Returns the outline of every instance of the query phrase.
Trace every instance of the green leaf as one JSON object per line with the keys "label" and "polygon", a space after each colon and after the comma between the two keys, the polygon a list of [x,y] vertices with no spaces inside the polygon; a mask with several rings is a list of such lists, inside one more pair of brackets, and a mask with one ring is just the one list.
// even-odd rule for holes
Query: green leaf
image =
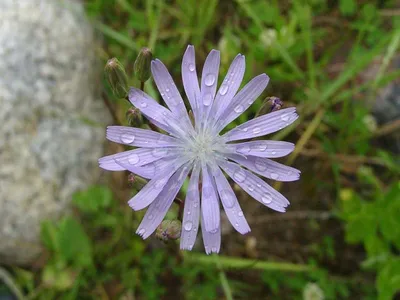
{"label": "green leaf", "polygon": [[356,10],[356,2],[353,0],[340,0],[339,4],[339,8],[341,13],[346,16],[350,16],[354,14]]}
{"label": "green leaf", "polygon": [[87,235],[81,225],[74,219],[70,217],[65,217],[62,221],[60,225],[60,229],[58,237],[58,242],[60,249],[60,253],[65,260],[71,262],[77,266],[83,267],[88,266],[92,264],[92,248],[91,243]]}
{"label": "green leaf", "polygon": [[54,265],[49,265],[47,266],[46,266],[42,274],[42,279],[43,283],[46,287],[50,287],[56,289],[60,291],[64,291],[69,289],[73,286],[76,276],[75,272],[74,272],[70,269],[60,269],[58,268]]}
{"label": "green leaf", "polygon": [[400,258],[395,258],[397,259],[389,260],[383,268],[378,274],[377,278],[378,300],[389,300],[393,299],[393,296],[400,291]]}
{"label": "green leaf", "polygon": [[92,186],[84,191],[75,193],[73,196],[73,202],[81,211],[89,213],[93,213],[105,208],[109,207],[112,202],[113,195],[111,191],[108,187],[102,186]]}
{"label": "green leaf", "polygon": [[46,220],[41,223],[41,229],[40,233],[41,239],[46,248],[51,251],[57,252],[58,250],[57,236],[58,234],[57,229],[53,222],[49,220]]}

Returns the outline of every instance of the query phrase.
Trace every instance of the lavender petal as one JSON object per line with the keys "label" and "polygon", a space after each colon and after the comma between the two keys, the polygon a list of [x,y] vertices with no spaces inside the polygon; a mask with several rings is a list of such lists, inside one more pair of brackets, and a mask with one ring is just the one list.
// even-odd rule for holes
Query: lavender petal
{"label": "lavender petal", "polygon": [[252,79],[232,100],[230,104],[226,109],[217,122],[217,131],[219,131],[243,113],[248,107],[252,105],[254,101],[258,98],[267,86],[269,81],[269,77],[265,74],[261,74]]}
{"label": "lavender petal", "polygon": [[296,112],[296,108],[292,107],[290,108],[282,109],[253,119],[244,123],[229,131],[225,134],[223,136],[226,142],[231,141],[252,138],[269,134],[277,131],[293,123],[298,117]]}
{"label": "lavender petal", "polygon": [[220,224],[217,225],[219,225],[217,229],[213,232],[208,232],[205,228],[205,219],[204,221],[205,216],[202,214],[201,222],[202,236],[206,254],[217,253],[219,253],[220,249],[221,241],[221,231]]}
{"label": "lavender petal", "polygon": [[207,57],[203,68],[201,82],[201,101],[200,105],[202,106],[203,113],[202,118],[203,122],[207,118],[211,108],[214,100],[217,87],[220,62],[220,52],[216,50],[212,50]]}
{"label": "lavender petal", "polygon": [[138,147],[150,148],[169,147],[174,147],[178,146],[178,140],[170,136],[165,135],[154,131],[137,128],[121,126],[108,126],[107,129],[106,138],[111,141],[122,144]]}
{"label": "lavender petal", "polygon": [[232,160],[254,172],[260,175],[274,180],[281,181],[285,182],[298,180],[300,177],[300,171],[292,167],[284,165],[269,159],[260,157],[250,156],[242,157],[244,156],[234,154],[230,154],[226,156]]}
{"label": "lavender petal", "polygon": [[261,157],[276,158],[286,156],[294,150],[295,146],[293,143],[283,141],[263,140],[255,140],[257,141],[243,142],[244,143],[227,144],[227,149],[233,153],[241,154],[245,156],[249,155]]}
{"label": "lavender petal", "polygon": [[138,228],[136,232],[139,235],[144,239],[148,237],[156,230],[157,226],[161,223],[172,203],[179,191],[190,170],[189,165],[187,164],[178,169],[175,173],[168,181],[165,185],[161,192],[152,203],[149,207]]}
{"label": "lavender petal", "polygon": [[184,207],[184,212],[182,224],[182,230],[180,242],[180,249],[187,250],[192,250],[196,240],[199,225],[200,217],[200,203],[199,186],[199,182],[200,170],[199,165],[195,165],[193,169],[189,183],[186,195]]}
{"label": "lavender petal", "polygon": [[249,226],[243,213],[236,196],[228,181],[221,170],[217,165],[213,170],[213,173],[220,198],[225,211],[228,218],[233,227],[240,233],[245,234],[251,231]]}
{"label": "lavender petal", "polygon": [[220,211],[218,198],[216,189],[214,187],[213,182],[213,178],[211,177],[207,166],[203,165],[202,168],[202,191],[201,208],[202,214],[204,218],[204,227],[207,232],[212,232],[216,231],[219,226],[220,222]]}
{"label": "lavender petal", "polygon": [[238,165],[231,162],[221,161],[220,165],[227,174],[245,191],[252,197],[264,205],[270,207],[270,208],[280,212],[285,212],[285,207],[289,206],[289,201],[285,197],[270,186],[260,178],[249,171],[243,169]]}

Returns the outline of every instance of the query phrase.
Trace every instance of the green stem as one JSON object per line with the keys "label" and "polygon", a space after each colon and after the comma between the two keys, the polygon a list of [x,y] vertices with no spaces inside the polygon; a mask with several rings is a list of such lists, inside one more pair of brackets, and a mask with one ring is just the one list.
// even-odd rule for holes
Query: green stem
{"label": "green stem", "polygon": [[219,275],[221,283],[225,296],[227,300],[233,300],[233,297],[231,289],[225,273],[223,269],[223,267],[218,255],[216,254],[214,255],[215,263],[219,271]]}

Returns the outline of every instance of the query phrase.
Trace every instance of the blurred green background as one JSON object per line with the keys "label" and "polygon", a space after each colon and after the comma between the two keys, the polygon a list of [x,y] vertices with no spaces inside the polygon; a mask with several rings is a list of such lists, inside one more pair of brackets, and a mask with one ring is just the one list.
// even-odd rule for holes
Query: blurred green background
{"label": "blurred green background", "polygon": [[[221,76],[226,72],[232,59],[240,52],[246,56],[245,83],[260,73],[267,73],[271,79],[267,89],[256,103],[235,122],[240,123],[253,118],[268,96],[278,96],[286,106],[297,106],[301,118],[295,124],[268,138],[296,142],[295,152],[280,161],[302,170],[301,181],[274,185],[292,202],[286,214],[271,212],[239,191],[239,200],[252,230],[246,237],[236,233],[225,221],[220,256],[205,256],[200,237],[193,253],[179,252],[175,241],[165,244],[152,237],[144,241],[134,234],[144,212],[133,213],[126,203],[134,189],[129,185],[127,173],[107,173],[103,184],[78,193],[74,197],[74,214],[56,223],[47,222],[42,225],[42,239],[47,251],[33,268],[11,268],[15,287],[24,290],[30,299],[386,299],[400,297],[400,171],[399,150],[392,142],[399,133],[399,120],[381,121],[372,114],[372,106],[384,87],[399,80],[400,70],[393,67],[400,41],[400,9],[396,1],[316,0],[303,1],[221,0],[134,1],[126,0],[85,0],[85,8],[101,39],[96,54],[104,64],[110,57],[117,57],[125,66],[131,78],[131,85],[138,87],[139,83],[133,76],[133,63],[141,47],[148,47],[168,67],[181,91],[180,65],[182,56],[188,44],[195,45],[198,68],[202,66],[208,52],[213,48],[221,51]],[[125,100],[114,99],[106,88],[107,97],[115,109],[118,118],[126,124],[125,112],[129,107]],[[160,99],[151,80],[146,83],[145,90],[155,98]],[[175,219],[178,208],[174,205],[167,218]],[[108,153],[123,150],[110,143]]]}

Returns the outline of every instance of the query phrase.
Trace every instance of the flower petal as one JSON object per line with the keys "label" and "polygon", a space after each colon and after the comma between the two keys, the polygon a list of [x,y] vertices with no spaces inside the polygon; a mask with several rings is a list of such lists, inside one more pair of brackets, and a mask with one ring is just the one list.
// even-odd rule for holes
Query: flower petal
{"label": "flower petal", "polygon": [[210,110],[212,106],[214,100],[217,87],[220,62],[220,52],[216,50],[212,50],[207,57],[203,68],[201,82],[201,101],[200,106],[202,106],[202,121],[204,121],[208,116]]}
{"label": "flower petal", "polygon": [[295,146],[293,143],[283,141],[263,140],[257,140],[255,141],[245,142],[243,143],[227,144],[227,149],[233,153],[241,154],[246,156],[249,155],[261,157],[276,158],[286,156],[294,150]]}
{"label": "flower petal", "polygon": [[200,91],[197,74],[196,68],[195,57],[195,53],[194,46],[189,45],[186,50],[183,58],[181,70],[184,89],[189,101],[194,115],[197,123],[199,116],[199,103],[197,103],[200,99]]}
{"label": "flower petal", "polygon": [[267,86],[269,81],[269,77],[265,74],[261,74],[252,79],[232,100],[228,107],[226,109],[217,122],[217,130],[218,132],[244,112],[248,107],[252,105],[254,101],[258,98]]}
{"label": "flower petal", "polygon": [[213,179],[210,175],[207,166],[203,165],[202,168],[202,193],[201,206],[202,214],[204,218],[204,226],[207,232],[213,232],[217,230],[219,226],[220,222],[220,214],[219,203],[216,189],[214,187],[213,183]]}
{"label": "flower petal", "polygon": [[221,160],[220,165],[227,174],[245,191],[252,197],[261,203],[277,211],[281,212],[285,212],[285,208],[290,202],[282,195],[270,186],[260,178],[249,171],[243,169],[238,165],[234,163],[224,161],[223,163]]}
{"label": "flower petal", "polygon": [[252,138],[269,134],[277,131],[293,123],[298,117],[296,112],[296,108],[292,107],[290,108],[282,109],[253,119],[242,124],[224,134],[223,136],[226,142],[231,141]]}
{"label": "flower petal", "polygon": [[287,182],[288,181],[294,181],[300,179],[300,171],[294,168],[287,166],[266,158],[252,156],[248,156],[244,157],[239,155],[231,154],[227,156],[227,157],[242,165],[252,171],[260,175],[274,180]]}
{"label": "flower petal", "polygon": [[170,136],[165,135],[154,131],[137,128],[121,126],[108,126],[107,129],[106,138],[111,141],[118,143],[132,146],[148,148],[169,147],[177,147],[178,140]]}
{"label": "flower petal", "polygon": [[156,59],[151,62],[151,69],[154,80],[162,97],[167,105],[174,114],[176,118],[186,121],[187,125],[191,125],[184,102],[172,78],[164,64],[160,60]]}
{"label": "flower petal", "polygon": [[214,102],[212,111],[210,113],[211,117],[216,120],[223,114],[231,102],[239,88],[243,79],[244,74],[245,70],[245,55],[238,54],[235,58],[231,64],[227,73],[219,89]]}
{"label": "flower petal", "polygon": [[180,241],[180,249],[187,250],[192,250],[196,240],[199,225],[200,217],[200,206],[199,183],[200,169],[199,165],[195,165],[193,170],[191,176],[186,194],[185,202],[184,207],[184,212],[182,224],[182,231]]}
{"label": "flower petal", "polygon": [[[135,210],[139,210],[144,208],[151,204],[160,193],[164,187],[167,183],[169,179],[186,161],[179,158],[169,162],[171,163],[160,172],[151,180],[133,197],[128,201],[130,207]],[[139,166],[134,168],[140,168]]]}
{"label": "flower petal", "polygon": [[140,148],[137,149],[126,151],[111,155],[105,156],[99,159],[99,166],[106,170],[114,171],[118,171],[127,170],[119,164],[114,161],[116,160],[120,161],[126,164],[137,166],[142,166],[150,163],[160,159],[167,156],[170,156],[177,151],[173,148]]}
{"label": "flower petal", "polygon": [[217,229],[213,232],[208,232],[205,228],[205,220],[203,220],[207,217],[202,214],[201,222],[202,236],[206,254],[217,253],[219,253],[220,249],[221,241],[221,231],[220,224],[217,225],[219,225]]}
{"label": "flower petal", "polygon": [[167,182],[162,190],[153,202],[149,207],[138,228],[136,232],[139,235],[144,239],[145,239],[151,235],[162,221],[176,196],[183,184],[190,170],[189,163],[180,168],[175,173]]}
{"label": "flower petal", "polygon": [[249,226],[244,216],[241,208],[239,204],[236,196],[228,181],[223,173],[217,165],[213,170],[213,174],[215,179],[216,186],[222,203],[227,216],[230,222],[235,229],[241,234],[245,234],[251,231]]}

